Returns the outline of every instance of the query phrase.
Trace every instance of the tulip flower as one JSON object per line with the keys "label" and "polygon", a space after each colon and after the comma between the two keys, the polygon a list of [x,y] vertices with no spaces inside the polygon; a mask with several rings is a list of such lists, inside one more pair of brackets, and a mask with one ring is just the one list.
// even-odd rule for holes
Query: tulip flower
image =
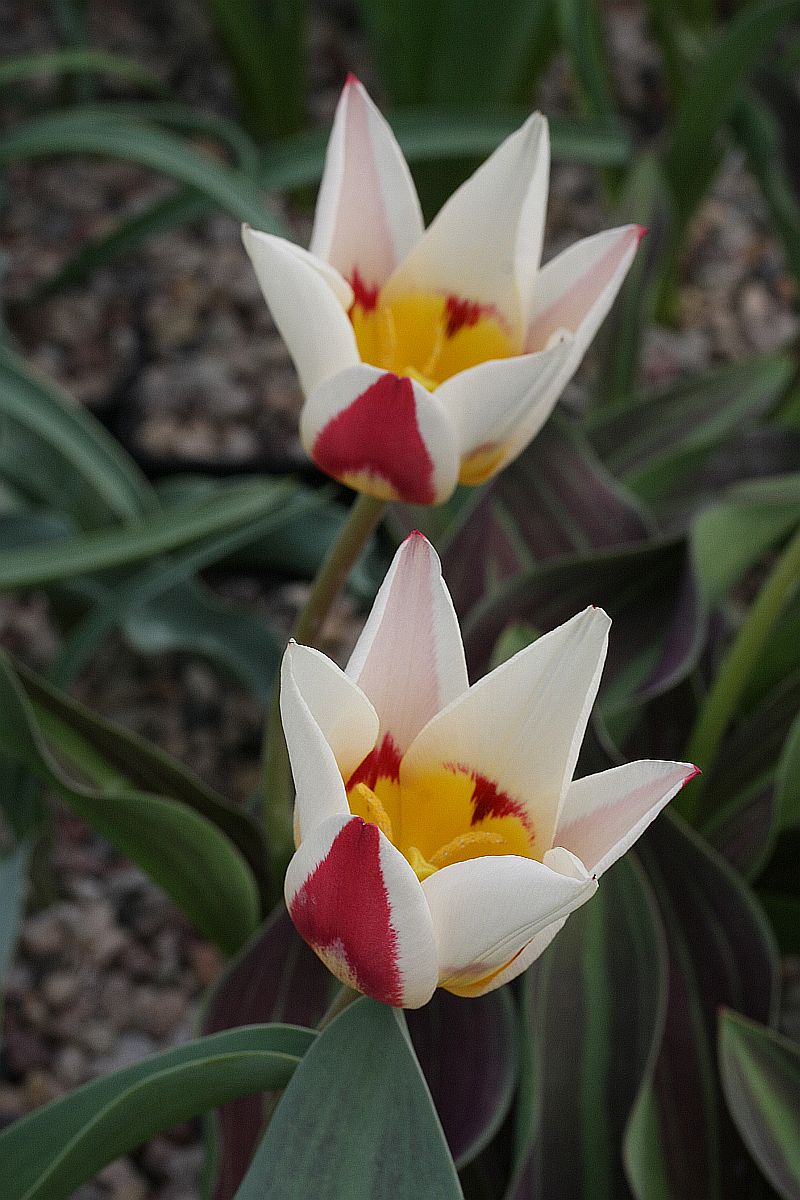
{"label": "tulip flower", "polygon": [[573,781],[573,773],[603,667],[610,621],[602,610],[591,607],[542,637],[469,687],[459,627],[435,551],[422,535],[414,534],[399,548],[345,672],[317,650],[291,643],[282,664],[281,711],[295,784],[295,853],[284,880],[287,906],[298,931],[340,981],[387,1004],[412,1008],[425,1005],[438,985],[460,996],[479,996],[514,978],[543,951],[573,911],[593,895],[599,877],[632,843],[697,769],[686,763],[638,761]]}
{"label": "tulip flower", "polygon": [[299,425],[303,446],[319,467],[341,482],[377,498],[426,504],[444,502],[458,483],[482,483],[516,457],[541,429],[608,311],[631,264],[643,229],[632,224],[580,240],[540,269],[549,169],[548,125],[540,114],[533,114],[448,201],[426,231],[411,174],[391,130],[358,81],[350,77],[339,100],[319,194],[310,250],[245,226],[243,240],[275,322],[295,362],[306,398]]}

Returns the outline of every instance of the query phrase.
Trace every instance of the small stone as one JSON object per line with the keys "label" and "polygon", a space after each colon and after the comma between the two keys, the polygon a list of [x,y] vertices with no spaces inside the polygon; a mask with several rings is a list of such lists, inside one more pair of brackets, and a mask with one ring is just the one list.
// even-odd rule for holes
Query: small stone
{"label": "small stone", "polygon": [[187,1004],[186,997],[176,989],[157,989],[142,987],[136,990],[134,997],[134,1016],[137,1026],[153,1036],[160,1039],[166,1036],[182,1019],[186,1011]]}
{"label": "small stone", "polygon": [[54,915],[54,910],[50,910],[28,919],[23,926],[21,939],[22,947],[26,953],[35,958],[45,958],[57,953],[63,943],[63,931],[58,920]]}
{"label": "small stone", "polygon": [[54,1060],[54,1071],[57,1078],[69,1088],[73,1088],[88,1080],[90,1073],[88,1061],[83,1051],[77,1045],[65,1045],[57,1053]]}
{"label": "small stone", "polygon": [[34,1070],[29,1073],[25,1079],[22,1090],[22,1094],[26,1110],[30,1111],[43,1106],[61,1094],[63,1090],[52,1076],[43,1070]]}
{"label": "small stone", "polygon": [[158,1047],[154,1039],[142,1033],[132,1032],[125,1032],[120,1037],[110,1055],[96,1061],[95,1068],[100,1074],[107,1074],[135,1064],[154,1053]]}
{"label": "small stone", "polygon": [[54,1010],[61,1010],[77,998],[80,985],[78,978],[75,973],[69,973],[65,971],[59,971],[47,976],[42,986],[42,994],[47,1005]]}
{"label": "small stone", "polygon": [[111,1053],[116,1035],[114,1029],[109,1023],[98,1020],[86,1021],[81,1028],[77,1031],[76,1035],[82,1047],[94,1057],[106,1056]]}
{"label": "small stone", "polygon": [[224,959],[221,953],[217,948],[206,943],[192,943],[188,950],[188,958],[200,988],[204,990],[217,979],[224,966]]}

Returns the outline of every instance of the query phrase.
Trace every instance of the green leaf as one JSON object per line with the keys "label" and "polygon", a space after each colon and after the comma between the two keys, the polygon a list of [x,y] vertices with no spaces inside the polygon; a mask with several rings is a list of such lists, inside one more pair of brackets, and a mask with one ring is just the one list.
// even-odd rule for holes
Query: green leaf
{"label": "green leaf", "polygon": [[[24,767],[56,788],[67,805],[153,878],[204,936],[232,954],[257,926],[260,912],[259,898],[253,874],[232,842],[203,815],[179,801],[128,787],[125,778],[70,726],[54,719],[45,708],[35,711],[14,674],[5,655],[0,655],[0,754]],[[69,771],[62,766],[59,757],[69,762]]]}
{"label": "green leaf", "polygon": [[571,916],[546,952],[524,978],[525,1022],[529,1069],[523,1078],[517,1135],[518,1152],[522,1152],[507,1200],[549,1200],[569,1196],[571,1200],[622,1200],[629,1195],[622,1160],[622,1141],[627,1122],[658,1051],[663,1031],[667,981],[666,952],[658,910],[642,870],[630,854],[603,877],[597,896]]}
{"label": "green leaf", "polygon": [[719,1059],[726,1101],[741,1136],[753,1156],[778,1193],[787,1200],[796,1200],[800,1192],[800,1047],[788,1039],[734,1012],[726,1011],[721,1014],[719,1030]]}
{"label": "green leaf", "polygon": [[198,1040],[154,1056],[89,1084],[21,1120],[0,1135],[0,1170],[6,1200],[65,1200],[107,1164],[178,1123],[202,1114],[229,1100],[265,1090],[285,1087],[315,1037],[312,1031],[290,1026],[262,1025],[228,1031]]}
{"label": "green leaf", "polygon": [[643,339],[647,328],[653,322],[656,302],[658,273],[671,219],[669,196],[658,159],[652,154],[641,154],[630,168],[616,208],[618,224],[634,221],[647,228],[647,236],[641,244],[601,333],[602,360],[595,391],[596,400],[604,407],[629,396],[638,380]]}
{"label": "green leaf", "polygon": [[104,763],[111,779],[115,771],[121,781],[182,802],[210,821],[229,837],[249,863],[257,879],[263,884],[266,878],[266,851],[260,826],[252,817],[225,799],[205,784],[186,767],[144,738],[104,720],[78,701],[61,692],[21,663],[14,663],[17,680],[38,714],[46,714],[60,726],[70,731]]}
{"label": "green leaf", "polygon": [[53,584],[78,576],[134,564],[157,555],[185,547],[279,511],[292,497],[293,485],[286,481],[272,482],[267,480],[230,485],[222,488],[211,497],[154,512],[126,529],[96,531],[78,538],[13,551],[5,555],[0,566],[0,588],[17,589]]}
{"label": "green leaf", "polygon": [[756,357],[718,368],[697,379],[632,397],[625,397],[590,413],[585,427],[590,441],[610,469],[647,503],[658,507],[663,516],[692,506],[691,480],[711,453],[749,422],[773,408],[789,384],[794,368],[789,356],[776,354]]}
{"label": "green leaf", "polygon": [[[193,576],[201,570],[253,544],[260,544],[277,534],[286,537],[302,518],[327,506],[327,493],[291,488],[287,502],[231,530],[225,530],[176,555],[149,564],[143,570],[116,583],[104,593],[98,586],[96,603],[84,620],[72,631],[63,648],[53,677],[65,687],[88,660],[100,639],[121,624],[133,645],[149,654],[180,648],[202,654],[226,667],[264,699],[270,696],[273,677],[283,646],[269,628],[252,615],[213,599]],[[222,494],[220,488],[199,490],[197,503]]]}
{"label": "green leaf", "polygon": [[557,0],[557,8],[562,40],[569,55],[583,109],[592,116],[613,125],[616,116],[616,112],[602,25],[602,8],[592,0]]}
{"label": "green leaf", "polygon": [[719,502],[703,511],[695,521],[692,531],[692,548],[701,588],[708,602],[712,604],[726,596],[749,568],[757,564],[764,554],[791,533],[800,520],[800,473],[749,482],[729,490]]}
{"label": "green leaf", "polygon": [[422,1196],[445,1200],[460,1200],[462,1193],[431,1098],[412,1050],[401,1013],[364,998],[349,1007],[323,1031],[302,1061],[274,1115],[235,1200],[337,1200],[417,1200]]}
{"label": "green leaf", "polygon": [[134,60],[118,55],[86,48],[62,48],[62,49],[19,56],[0,64],[0,86],[48,75],[81,74],[106,74],[127,80],[154,93],[165,93],[165,86],[149,69]]}
{"label": "green leaf", "polygon": [[800,714],[794,722],[786,739],[777,770],[776,799],[778,829],[787,829],[800,824]]}
{"label": "green leaf", "polygon": [[296,130],[302,122],[304,93],[303,46],[305,27],[303,0],[273,0],[267,5],[255,0],[205,0],[205,7],[216,28],[216,33],[226,52],[250,130],[260,141]]}
{"label": "green leaf", "polygon": [[70,401],[55,385],[36,373],[12,349],[0,345],[0,419],[4,425],[0,445],[0,476],[11,480],[29,496],[61,511],[66,510],[88,529],[113,520],[132,521],[154,506],[154,495],[145,478],[121,447],[86,410]]}
{"label": "green leaf", "polygon": [[28,869],[32,847],[31,840],[27,838],[17,842],[10,848],[0,853],[0,1016],[2,1012],[5,975],[15,951],[18,927],[24,901]]}
{"label": "green leaf", "polygon": [[680,229],[684,229],[715,173],[719,160],[715,145],[716,134],[731,112],[740,89],[772,42],[800,12],[799,0],[764,0],[741,7],[734,17],[715,37],[708,49],[692,63],[684,88],[679,96],[670,145],[665,160],[665,168],[671,187]]}
{"label": "green leaf", "polygon": [[753,92],[747,92],[738,102],[733,115],[733,128],[738,141],[746,153],[749,167],[756,178],[784,243],[788,262],[796,280],[800,280],[800,204],[788,178],[784,158],[780,125],[768,105]]}
{"label": "green leaf", "polygon": [[153,126],[95,109],[88,111],[79,109],[50,113],[32,120],[0,136],[0,164],[4,165],[26,159],[67,154],[99,155],[132,161],[186,184],[203,193],[224,211],[238,219],[275,234],[286,236],[287,230],[272,209],[263,201],[261,189],[250,177],[195,150],[186,142]]}

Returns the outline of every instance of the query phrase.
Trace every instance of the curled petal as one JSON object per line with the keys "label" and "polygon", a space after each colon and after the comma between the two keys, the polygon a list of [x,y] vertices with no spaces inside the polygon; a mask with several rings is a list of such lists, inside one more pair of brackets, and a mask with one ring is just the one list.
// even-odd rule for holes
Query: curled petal
{"label": "curled petal", "polygon": [[468,688],[467,672],[459,626],[450,595],[442,578],[439,556],[425,537],[415,532],[398,548],[346,670],[370,699],[380,718],[380,737],[390,736],[398,751],[403,754],[412,740],[433,715]]}
{"label": "curled petal", "polygon": [[429,722],[413,742],[401,764],[401,781],[412,786],[414,778],[449,767],[490,781],[496,804],[509,811],[515,808],[525,813],[535,854],[550,850],[562,796],[573,772],[604,663],[610,620],[601,609],[589,608],[541,638],[483,678]]}
{"label": "curled petal", "polygon": [[422,889],[410,865],[374,824],[368,824],[359,818],[334,817],[316,827],[302,843],[288,867],[285,884],[286,905],[298,931],[340,981],[386,1004],[412,1008],[420,1007],[430,999],[437,984],[437,954],[432,922]]}
{"label": "curled petal", "polygon": [[307,394],[324,381],[360,361],[354,330],[345,310],[352,301],[352,291],[346,281],[325,263],[287,241],[244,226],[243,241],[276,326],[285,341],[298,372],[303,390]]}
{"label": "curled petal", "polygon": [[387,298],[417,291],[444,292],[462,301],[477,302],[495,310],[518,338],[524,331],[541,251],[549,170],[549,143],[547,121],[536,113],[520,129],[504,141],[492,155],[448,200],[409,256],[399,267],[386,286]]}
{"label": "curled petal", "polygon": [[430,909],[439,949],[439,985],[458,994],[478,994],[491,989],[496,975],[504,971],[506,978],[513,978],[512,968],[537,936],[554,924],[562,921],[594,893],[598,884],[585,871],[564,873],[535,860],[509,855],[473,859],[448,866],[427,878],[422,885]]}
{"label": "curled petal", "polygon": [[539,272],[530,312],[525,345],[529,352],[544,348],[553,334],[565,329],[575,334],[574,356],[576,366],[608,312],[629,269],[644,231],[640,225],[629,225],[597,234],[579,241],[554,258]]}
{"label": "curled petal", "polygon": [[555,836],[556,843],[577,855],[598,877],[628,850],[673,796],[699,772],[692,764],[663,761],[645,760],[626,764],[572,782],[567,792]]}
{"label": "curled petal", "polygon": [[396,266],[412,249],[423,233],[423,221],[417,194],[407,165],[391,129],[360,83],[351,75],[345,86],[338,104],[319,193],[310,248],[315,255],[330,262],[348,280],[357,277],[368,288],[382,285]]}
{"label": "curled petal", "polygon": [[330,816],[350,814],[343,781],[374,745],[378,730],[378,719],[368,700],[339,668],[318,651],[291,643],[285,652],[281,672],[281,716],[295,784],[295,825],[301,840],[313,828]]}
{"label": "curled petal", "polygon": [[458,456],[455,433],[449,419],[438,399],[416,382],[365,364],[358,364],[329,380],[310,395],[301,415],[300,433],[305,449],[321,469],[356,490],[379,498],[426,504],[443,502],[452,492],[458,477]]}
{"label": "curled petal", "polygon": [[448,412],[458,435],[461,458],[460,482],[471,484],[481,483],[501,469],[518,440],[518,430],[524,424],[530,439],[537,433],[551,413],[561,393],[560,381],[571,354],[572,335],[566,335],[564,340],[541,352],[483,363],[452,376],[437,389],[437,397]]}

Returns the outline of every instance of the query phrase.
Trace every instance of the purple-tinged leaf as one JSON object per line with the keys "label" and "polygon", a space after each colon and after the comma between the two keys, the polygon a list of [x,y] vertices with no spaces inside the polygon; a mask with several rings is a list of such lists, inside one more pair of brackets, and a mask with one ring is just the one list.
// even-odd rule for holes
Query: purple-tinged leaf
{"label": "purple-tinged leaf", "polygon": [[742,1138],[761,1169],[784,1200],[796,1200],[800,1195],[800,1046],[772,1031],[733,1012],[723,1012],[720,1019],[719,1034],[719,1059],[725,1097],[732,1117]]}
{"label": "purple-tinged leaf", "polygon": [[600,1200],[629,1198],[622,1157],[623,1136],[630,1113],[660,1045],[663,1027],[666,987],[666,955],[658,912],[644,874],[632,855],[618,863],[603,879],[596,897],[570,917],[566,926],[524,979],[525,1013],[524,1030],[530,1066],[521,1083],[519,1142],[521,1153],[507,1200]]}
{"label": "purple-tinged leaf", "polygon": [[439,510],[402,509],[395,516],[395,525],[404,533],[419,527],[442,549],[445,576],[459,615],[467,614],[504,581],[546,559],[646,540],[651,524],[642,506],[613,479],[572,422],[557,414],[550,420],[528,449],[478,495],[471,489],[460,489],[453,501]]}
{"label": "purple-tinged leaf", "polygon": [[515,1087],[517,1071],[516,1015],[509,990],[504,988],[475,999],[462,999],[439,989],[425,1008],[406,1012],[407,1023],[417,1056],[427,1081],[453,1157],[459,1168],[472,1160],[494,1135],[507,1114]]}
{"label": "purple-tinged leaf", "polygon": [[777,954],[769,927],[751,892],[724,861],[675,816],[667,812],[642,836],[638,848],[659,905],[669,953],[669,986],[664,1037],[651,1079],[627,1133],[625,1153],[629,1179],[638,1200],[750,1200],[759,1192],[751,1164],[722,1103],[714,1053],[718,1009],[727,1004],[757,1020],[768,1022],[773,1015],[777,988]]}
{"label": "purple-tinged leaf", "polygon": [[642,495],[658,500],[680,483],[679,471],[698,468],[706,456],[749,422],[771,409],[787,386],[794,370],[788,355],[772,354],[718,367],[704,376],[659,389],[593,411],[588,418],[589,436],[593,446],[614,473],[626,478]]}
{"label": "purple-tinged leaf", "polygon": [[[485,672],[494,643],[507,626],[522,621],[545,633],[591,603],[605,608],[615,621],[604,678],[605,689],[619,678],[623,698],[632,696],[645,685],[664,655],[664,631],[670,628],[679,604],[687,560],[685,543],[679,540],[610,549],[542,564],[509,581],[467,616],[462,625],[471,677],[476,678]],[[671,683],[693,667],[698,640],[694,636],[686,641],[687,655],[682,663],[671,660],[668,678]]]}
{"label": "purple-tinged leaf", "polygon": [[[462,1000],[438,990],[429,1005],[408,1015],[409,1031],[454,1158],[460,1165],[474,1157],[492,1136],[508,1111],[518,1070],[513,1002],[505,989],[476,1000]],[[281,905],[215,986],[201,1023],[204,1034],[253,1023],[284,1022],[313,1027],[318,1023],[339,987],[331,974],[297,933],[285,909]],[[232,1200],[252,1158],[263,1131],[263,1104],[259,1096],[225,1106],[219,1114],[215,1200]]]}

